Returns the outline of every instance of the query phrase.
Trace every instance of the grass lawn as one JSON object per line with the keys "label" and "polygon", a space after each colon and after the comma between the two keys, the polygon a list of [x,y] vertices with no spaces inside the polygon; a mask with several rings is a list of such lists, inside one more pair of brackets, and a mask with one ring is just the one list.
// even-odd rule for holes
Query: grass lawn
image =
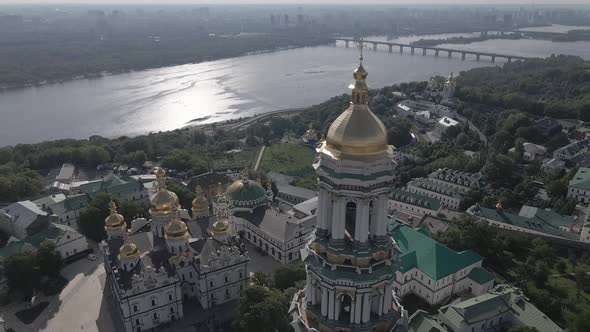
{"label": "grass lawn", "polygon": [[267,171],[272,171],[290,175],[299,175],[308,172],[306,168],[312,171],[311,165],[313,161],[315,154],[313,150],[303,146],[290,144],[277,144],[266,147],[261,163],[260,168]]}

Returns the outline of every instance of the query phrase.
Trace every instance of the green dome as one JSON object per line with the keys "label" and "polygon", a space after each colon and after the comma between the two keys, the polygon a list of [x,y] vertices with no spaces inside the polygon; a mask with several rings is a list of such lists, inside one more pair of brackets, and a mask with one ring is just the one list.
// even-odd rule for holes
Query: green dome
{"label": "green dome", "polygon": [[226,191],[224,195],[227,203],[229,207],[243,207],[252,208],[268,202],[267,192],[258,182],[250,180],[238,180],[233,183]]}

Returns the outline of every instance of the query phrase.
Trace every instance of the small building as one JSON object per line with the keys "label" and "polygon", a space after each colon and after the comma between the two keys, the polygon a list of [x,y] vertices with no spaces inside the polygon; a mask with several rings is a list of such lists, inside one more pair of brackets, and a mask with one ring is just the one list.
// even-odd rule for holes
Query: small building
{"label": "small building", "polygon": [[[217,209],[223,211],[229,215],[230,224],[247,240],[275,259],[283,263],[288,263],[300,259],[300,249],[305,246],[309,237],[315,228],[317,218],[315,214],[302,213],[300,219],[293,213],[284,213],[271,204],[273,199],[273,194],[270,188],[265,189],[257,182],[249,179],[246,171],[240,180],[235,181],[217,200]],[[300,204],[308,199],[299,201]],[[313,195],[310,199],[317,196]]]}
{"label": "small building", "polygon": [[476,295],[482,295],[493,287],[495,276],[481,267],[483,260],[481,256],[470,250],[456,252],[431,238],[427,230],[423,228],[413,228],[409,226],[390,222],[389,230],[400,252],[399,261],[400,265],[394,283],[394,288],[397,294],[402,297],[410,293],[414,294],[432,305],[437,304],[456,294],[469,293]]}
{"label": "small building", "polygon": [[442,207],[441,203],[438,199],[400,189],[393,189],[389,197],[388,206],[390,213],[394,210],[400,210],[403,212],[417,216],[431,215],[435,215],[439,213]]}
{"label": "small building", "polygon": [[574,177],[569,181],[567,197],[568,199],[573,198],[579,203],[585,204],[590,203],[590,168],[581,167],[583,168],[579,168]]}
{"label": "small building", "polygon": [[550,158],[552,159],[546,159],[541,166],[541,170],[546,174],[558,174],[562,172],[565,168],[565,163],[563,160],[555,158]]}
{"label": "small building", "polygon": [[534,121],[533,125],[544,137],[549,138],[553,137],[561,132],[562,128],[561,124],[555,119],[548,117],[544,117]]}
{"label": "small building", "polygon": [[440,136],[449,128],[457,126],[459,122],[449,117],[445,116],[444,116],[437,121],[435,129],[436,133]]}
{"label": "small building", "polygon": [[392,332],[419,332],[424,331],[435,332],[495,332],[508,331],[511,327],[526,326],[533,328],[539,332],[565,332],[560,327],[530,302],[520,289],[507,285],[502,284],[487,293],[456,303],[444,306],[439,309],[436,316],[422,310],[418,310],[408,318],[404,312]]}
{"label": "small building", "polygon": [[398,114],[405,117],[411,117],[416,121],[426,125],[435,123],[438,118],[445,116],[454,116],[455,114],[454,110],[446,106],[427,101],[418,101],[407,99],[398,103],[395,108]]}
{"label": "small building", "polygon": [[[526,161],[530,161],[541,160],[544,158],[547,151],[546,147],[532,143],[528,142],[524,142],[526,143],[523,143],[523,159]],[[514,147],[510,149],[509,148],[509,152],[514,153],[517,149]]]}
{"label": "small building", "polygon": [[301,203],[310,199],[317,196],[318,194],[317,192],[312,190],[287,184],[283,184],[277,183],[276,186],[278,190],[277,199],[281,200],[289,204],[295,205]]}
{"label": "small building", "polygon": [[238,164],[233,164],[235,165],[220,165],[215,167],[210,171],[213,173],[226,175],[230,180],[234,181],[238,179],[243,169],[243,166]]}
{"label": "small building", "polygon": [[564,332],[562,329],[529,301],[521,290],[507,285],[498,285],[492,291],[456,304],[447,305],[440,308],[438,317],[443,324],[448,327],[449,331],[458,332],[483,331],[503,331],[508,329],[513,326],[527,326],[535,328],[538,332]]}
{"label": "small building", "polygon": [[590,139],[585,139],[567,145],[558,149],[553,152],[553,157],[565,161],[573,161],[577,157],[587,154],[589,150],[590,144]]}
{"label": "small building", "polygon": [[564,242],[589,242],[585,239],[584,235],[587,230],[583,223],[586,220],[577,220],[570,216],[562,215],[550,209],[544,209],[528,206],[523,206],[518,214],[512,213],[505,211],[499,206],[495,209],[487,208],[476,205],[472,205],[466,212],[474,217],[477,222],[484,222],[491,226],[496,227],[504,231],[522,233],[535,237],[542,237],[548,240]]}
{"label": "small building", "polygon": [[407,190],[411,192],[434,198],[441,202],[442,205],[450,209],[458,210],[462,201],[465,198],[457,188],[449,184],[437,182],[429,178],[417,178],[407,183]]}
{"label": "small building", "polygon": [[81,234],[74,229],[68,226],[50,222],[47,226],[30,236],[21,240],[11,242],[4,247],[0,249],[0,261],[7,258],[12,255],[18,253],[23,253],[28,251],[35,252],[45,240],[54,243],[63,260],[73,259],[77,254],[85,253],[88,249],[88,244],[85,236]]}
{"label": "small building", "polygon": [[47,227],[49,223],[57,221],[57,218],[53,215],[41,209],[31,201],[21,201],[9,205],[1,209],[0,210],[0,231],[9,236],[14,236],[17,240],[22,240],[34,234]]}

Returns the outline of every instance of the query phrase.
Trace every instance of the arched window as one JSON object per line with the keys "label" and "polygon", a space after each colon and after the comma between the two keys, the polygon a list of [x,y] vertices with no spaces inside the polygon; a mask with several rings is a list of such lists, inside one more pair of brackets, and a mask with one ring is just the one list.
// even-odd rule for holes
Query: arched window
{"label": "arched window", "polygon": [[351,238],[354,238],[355,234],[356,214],[357,205],[353,202],[348,202],[346,205],[345,224],[345,228]]}

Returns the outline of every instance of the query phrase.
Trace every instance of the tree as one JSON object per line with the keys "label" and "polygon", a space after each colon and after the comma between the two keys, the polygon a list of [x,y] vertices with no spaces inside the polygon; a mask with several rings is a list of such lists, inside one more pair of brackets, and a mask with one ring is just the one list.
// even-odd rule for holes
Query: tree
{"label": "tree", "polygon": [[537,261],[534,268],[533,277],[537,288],[544,288],[549,277],[550,272],[549,269],[544,261]]}
{"label": "tree", "polygon": [[26,252],[24,253],[18,253],[8,257],[4,263],[4,274],[11,288],[18,289],[30,295],[35,287],[39,285],[40,275],[39,270],[36,268],[35,255],[30,252]]}
{"label": "tree", "polygon": [[45,275],[53,276],[58,274],[63,264],[62,258],[60,253],[56,249],[56,244],[50,241],[45,241],[40,244],[38,251],[37,249],[36,258],[36,263],[38,266],[41,273]]}
{"label": "tree", "polygon": [[78,225],[82,233],[86,236],[97,242],[101,241],[105,238],[104,221],[106,217],[99,208],[93,206],[89,206],[85,211],[81,213],[78,221]]}
{"label": "tree", "polygon": [[234,323],[234,327],[236,331],[245,332],[264,332],[287,331],[292,331],[289,321],[288,310],[289,303],[284,294],[275,289],[267,288],[261,286],[253,285],[242,291],[239,308],[239,317]]}
{"label": "tree", "polygon": [[298,264],[296,265],[291,265],[283,266],[274,271],[274,285],[277,289],[282,290],[292,287],[294,287],[296,282],[302,280],[306,280],[306,272],[304,264]]}
{"label": "tree", "polygon": [[252,284],[255,285],[263,287],[269,287],[272,285],[272,281],[271,277],[267,274],[262,272],[255,272],[252,277],[251,280]]}

